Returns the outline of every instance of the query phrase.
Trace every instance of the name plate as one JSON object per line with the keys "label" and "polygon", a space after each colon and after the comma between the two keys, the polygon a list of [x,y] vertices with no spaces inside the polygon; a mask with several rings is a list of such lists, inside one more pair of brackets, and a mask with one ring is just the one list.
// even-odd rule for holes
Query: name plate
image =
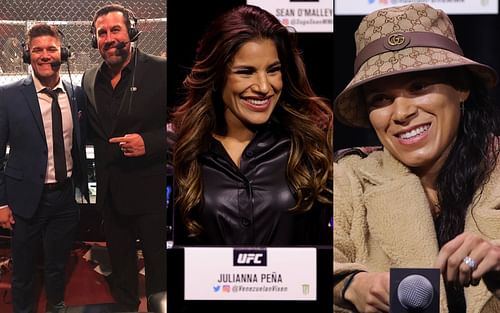
{"label": "name plate", "polygon": [[317,300],[317,282],[316,278],[317,266],[317,253],[316,248],[303,247],[297,248],[231,248],[227,247],[215,248],[185,247],[185,271],[184,275],[185,281],[185,300],[290,300],[313,301]]}

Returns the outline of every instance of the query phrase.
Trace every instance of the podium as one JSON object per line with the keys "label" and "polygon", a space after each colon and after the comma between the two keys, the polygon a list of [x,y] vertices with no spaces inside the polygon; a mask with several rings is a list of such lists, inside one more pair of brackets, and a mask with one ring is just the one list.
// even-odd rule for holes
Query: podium
{"label": "podium", "polygon": [[[331,246],[295,247],[192,247],[175,246],[167,250],[167,312],[174,312],[267,312],[285,312],[289,310],[308,312],[331,312],[333,307],[333,255]],[[296,279],[304,279],[311,278],[309,273],[315,273],[314,283],[299,285],[299,292],[278,293],[257,293],[261,291],[273,291],[277,288],[285,288],[294,289],[288,285]],[[310,265],[315,268],[300,268],[294,260],[294,253],[297,258],[302,258],[306,254],[310,254],[312,249],[314,256],[314,264]],[[206,292],[198,293],[190,290],[191,286],[195,288],[204,288]],[[235,285],[239,286],[237,292],[242,294],[235,295],[232,291]],[[208,256],[212,256],[211,261],[215,266],[209,264]],[[197,270],[194,266],[198,263],[201,268]],[[280,256],[278,263],[272,261]],[[239,272],[254,274],[240,275]],[[266,257],[266,265],[261,264]],[[273,277],[267,277],[268,273],[272,273]],[[288,258],[289,262],[284,261],[283,257]],[[254,296],[250,291],[257,291]],[[251,300],[243,299],[250,296]],[[241,266],[241,270],[237,267],[231,265]],[[252,265],[254,270],[248,270]],[[214,283],[210,285],[210,278]],[[267,252],[262,254],[258,251]]]}

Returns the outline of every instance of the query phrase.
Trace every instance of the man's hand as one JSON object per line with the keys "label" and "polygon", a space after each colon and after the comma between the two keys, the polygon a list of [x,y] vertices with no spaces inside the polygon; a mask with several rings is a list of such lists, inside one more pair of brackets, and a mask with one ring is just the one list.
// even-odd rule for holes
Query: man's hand
{"label": "man's hand", "polygon": [[5,208],[0,209],[0,227],[12,230],[12,224],[15,224],[15,221],[11,210],[9,207],[5,207]]}
{"label": "man's hand", "polygon": [[143,138],[137,133],[127,134],[122,137],[114,137],[109,139],[109,143],[118,143],[121,150],[125,156],[130,157],[137,157],[145,155],[146,152]]}

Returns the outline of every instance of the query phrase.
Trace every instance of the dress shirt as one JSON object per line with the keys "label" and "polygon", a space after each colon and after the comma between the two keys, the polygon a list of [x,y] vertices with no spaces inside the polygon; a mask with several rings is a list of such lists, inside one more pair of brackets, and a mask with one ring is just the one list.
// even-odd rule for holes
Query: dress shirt
{"label": "dress shirt", "polygon": [[[128,105],[130,97],[129,92],[134,65],[132,61],[127,64],[127,66],[122,70],[120,80],[113,89],[111,82],[111,77],[108,71],[108,67],[104,61],[97,74],[95,86],[95,96],[97,108],[102,120],[111,121],[116,121],[121,108],[123,104]],[[107,133],[111,134],[114,123],[103,123]]]}
{"label": "dress shirt", "polygon": [[[45,179],[45,183],[56,183],[53,153],[52,124],[52,114],[51,112],[52,98],[48,95],[42,92],[43,89],[48,87],[42,85],[41,83],[35,75],[33,75],[33,79],[38,98],[44,128],[48,151],[48,161]],[[73,163],[71,152],[73,141],[73,123],[71,110],[68,96],[65,90],[61,80],[53,89],[60,89],[58,96],[58,100],[61,111],[62,119],[65,153],[67,173],[67,177],[71,177],[72,173]]]}

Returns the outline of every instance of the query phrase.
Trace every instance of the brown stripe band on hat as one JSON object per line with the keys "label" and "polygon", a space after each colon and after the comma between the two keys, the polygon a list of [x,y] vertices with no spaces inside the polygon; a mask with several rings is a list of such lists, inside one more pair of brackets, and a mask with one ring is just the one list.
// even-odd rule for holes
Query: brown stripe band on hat
{"label": "brown stripe band on hat", "polygon": [[398,51],[406,48],[415,47],[428,47],[445,49],[460,55],[463,56],[463,52],[458,43],[446,37],[439,34],[427,32],[400,32],[396,33],[393,33],[374,41],[365,46],[357,55],[354,65],[354,73],[357,73],[362,64],[370,58],[376,55],[391,51]]}

